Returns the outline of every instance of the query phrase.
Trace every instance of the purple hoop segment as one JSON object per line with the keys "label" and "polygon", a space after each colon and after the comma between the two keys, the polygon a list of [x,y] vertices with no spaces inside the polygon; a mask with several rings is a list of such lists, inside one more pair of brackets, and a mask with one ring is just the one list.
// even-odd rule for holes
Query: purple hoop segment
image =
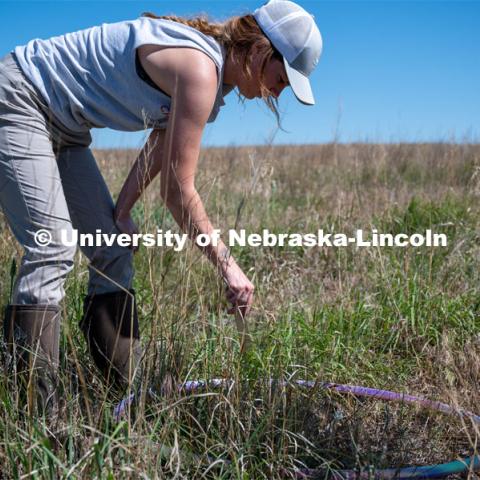
{"label": "purple hoop segment", "polygon": [[[338,470],[330,472],[335,480],[397,479],[417,479],[438,478],[480,469],[480,455],[472,456],[446,463],[423,466],[415,466],[362,471],[350,470]],[[406,394],[360,386],[343,385],[332,383],[322,383],[306,380],[280,381],[269,380],[270,384],[274,384],[283,387],[291,385],[308,388],[318,388],[331,390],[344,394],[374,398],[380,400],[414,404],[450,415],[456,415],[463,418],[469,419],[474,423],[480,426],[480,416],[466,410],[458,409],[441,402],[429,400],[425,398]],[[190,380],[178,385],[178,390],[190,393],[207,388],[214,389],[231,387],[236,381],[229,379],[213,379],[209,380]],[[114,408],[114,415],[116,422],[120,420],[134,400],[136,395],[132,394],[123,400]],[[303,468],[296,471],[297,478],[306,479],[325,472],[325,470]]]}

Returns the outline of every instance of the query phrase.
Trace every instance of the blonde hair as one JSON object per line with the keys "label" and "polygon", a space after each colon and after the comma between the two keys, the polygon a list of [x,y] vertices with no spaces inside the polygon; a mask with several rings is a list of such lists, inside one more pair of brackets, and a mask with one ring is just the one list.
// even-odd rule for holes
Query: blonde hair
{"label": "blonde hair", "polygon": [[271,93],[263,82],[264,70],[269,61],[274,58],[282,60],[281,54],[274,48],[269,39],[265,36],[252,15],[234,16],[222,23],[210,22],[206,16],[200,16],[189,19],[172,15],[168,16],[158,16],[147,11],[143,16],[151,18],[170,20],[192,27],[204,34],[212,37],[224,46],[227,57],[233,53],[233,57],[240,59],[242,70],[248,77],[252,77],[251,66],[252,58],[251,54],[252,48],[256,47],[261,59],[260,64],[261,77],[260,82],[261,95],[268,108],[274,113],[278,125],[280,126],[280,119],[278,109],[278,101]]}

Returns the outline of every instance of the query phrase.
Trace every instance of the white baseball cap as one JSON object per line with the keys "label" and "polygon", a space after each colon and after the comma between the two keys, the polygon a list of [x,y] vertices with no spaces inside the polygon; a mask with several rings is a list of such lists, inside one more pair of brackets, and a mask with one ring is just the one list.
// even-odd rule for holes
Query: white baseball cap
{"label": "white baseball cap", "polygon": [[271,0],[253,12],[254,17],[263,32],[283,57],[286,71],[290,85],[297,99],[304,104],[311,105],[315,103],[310,83],[308,77],[318,63],[322,50],[322,38],[319,30],[312,16],[296,3],[288,0]]}

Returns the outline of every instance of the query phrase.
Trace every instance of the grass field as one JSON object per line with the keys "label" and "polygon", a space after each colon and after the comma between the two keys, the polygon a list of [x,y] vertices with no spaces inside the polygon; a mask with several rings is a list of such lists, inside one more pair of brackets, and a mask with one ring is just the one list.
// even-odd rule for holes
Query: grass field
{"label": "grass field", "polygon": [[[178,253],[169,248],[140,249],[135,258],[136,280],[143,343],[146,353],[143,383],[161,388],[171,376],[178,381],[219,377],[236,379],[231,389],[201,391],[191,395],[167,389],[156,401],[141,402],[134,415],[116,425],[112,417],[112,405],[89,358],[78,326],[87,279],[86,260],[79,255],[67,284],[61,347],[62,412],[53,430],[62,439],[61,446],[53,441],[43,425],[19,416],[16,396],[3,372],[0,378],[0,478],[91,478],[262,479],[295,478],[295,469],[303,466],[333,468],[384,467],[447,461],[479,451],[480,432],[467,421],[414,408],[335,395],[295,387],[273,388],[264,379],[307,379],[369,386],[420,395],[480,413],[480,146],[467,144],[331,144],[316,146],[207,149],[202,153],[197,185],[214,225],[223,231],[244,228],[251,232],[305,233],[319,230],[347,233],[360,229],[394,233],[423,233],[428,229],[448,235],[447,247],[367,248],[233,247],[233,254],[255,284],[255,303],[249,320],[254,342],[251,351],[241,355],[233,318],[227,315],[223,284],[195,246]],[[133,212],[142,233],[176,227],[160,200],[157,180]],[[0,287],[2,306],[9,302],[12,262],[20,262],[21,251],[0,216]],[[113,194],[117,195],[136,152],[113,150],[95,152]]]}

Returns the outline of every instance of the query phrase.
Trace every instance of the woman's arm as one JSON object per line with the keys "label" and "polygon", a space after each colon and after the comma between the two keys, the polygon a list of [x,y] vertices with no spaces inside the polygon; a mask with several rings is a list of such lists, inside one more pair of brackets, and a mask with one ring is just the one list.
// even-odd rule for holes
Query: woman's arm
{"label": "woman's arm", "polygon": [[137,233],[137,229],[130,215],[131,210],[144,191],[159,172],[161,168],[161,158],[164,144],[165,130],[153,130],[137,158],[125,181],[117,200],[114,215],[117,226],[122,232],[130,234]]}
{"label": "woman's arm", "polygon": [[[186,54],[187,58],[182,59],[178,66],[177,73],[171,85],[173,102],[165,138],[161,170],[161,195],[178,224],[193,240],[201,233],[210,235],[213,231],[213,227],[204,208],[203,203],[195,187],[195,177],[203,131],[215,100],[217,89],[217,74],[215,65],[205,54],[190,49]],[[224,243],[220,241],[217,246],[210,245],[202,249],[228,284],[227,297],[234,306],[231,313],[239,306],[244,316],[248,313],[253,299],[253,286],[233,259]],[[176,52],[176,59],[180,58]]]}
{"label": "woman's arm", "polygon": [[[141,154],[129,175],[120,195],[116,210],[120,219],[125,218],[135,201],[152,178],[161,170],[161,196],[174,218],[181,228],[194,241],[199,234],[212,234],[213,228],[194,183],[203,130],[214,103],[217,89],[217,72],[214,64],[207,56],[197,50],[185,49],[165,49],[151,54],[149,59],[150,65],[149,72],[155,82],[156,78],[152,71],[156,65],[162,73],[161,87],[172,96],[172,106],[168,125],[162,142],[160,133],[153,134],[153,148],[147,146],[144,152],[148,153],[148,159]],[[244,316],[249,312],[253,297],[253,286],[233,259],[224,243],[220,241],[217,246],[200,247],[227,282],[227,297],[234,306],[229,313],[233,313],[238,306]]]}

